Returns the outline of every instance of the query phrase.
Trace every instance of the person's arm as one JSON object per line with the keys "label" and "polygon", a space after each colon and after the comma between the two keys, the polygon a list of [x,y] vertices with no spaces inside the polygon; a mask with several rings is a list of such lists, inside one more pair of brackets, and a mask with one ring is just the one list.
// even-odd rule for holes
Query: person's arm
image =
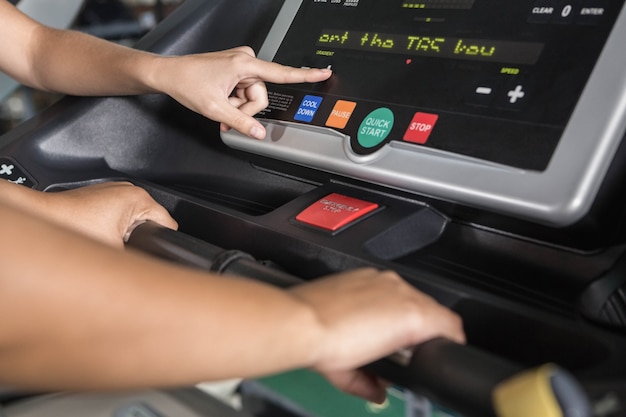
{"label": "person's arm", "polygon": [[326,80],[331,74],[330,70],[292,68],[255,59],[252,49],[245,47],[220,52],[174,57],[166,57],[129,48],[74,31],[52,29],[36,22],[22,13],[5,0],[0,0],[0,37],[3,41],[3,46],[0,50],[0,69],[25,84],[35,88],[76,95],[128,95],[150,93],[166,93],[192,110],[223,124],[221,129],[233,128],[247,135],[257,138],[265,137],[265,131],[262,125],[251,117],[267,106],[267,95],[263,81],[283,83],[316,82]]}
{"label": "person's arm", "polygon": [[172,265],[132,251],[118,251],[0,202],[0,229],[7,245],[0,253],[0,385],[35,390],[57,390],[156,387],[193,384],[198,382],[238,377],[253,377],[295,368],[308,367],[324,373],[341,388],[377,401],[383,399],[384,391],[380,383],[351,370],[398,349],[440,335],[463,343],[462,324],[456,315],[411,287],[392,273],[362,270],[319,280],[285,291],[243,279],[221,277]]}
{"label": "person's arm", "polygon": [[54,222],[115,247],[123,247],[125,236],[131,232],[135,226],[147,220],[151,220],[173,229],[177,229],[177,223],[169,214],[165,208],[160,205],[143,189],[127,182],[105,182],[66,191],[44,193],[0,179],[0,195],[3,201],[34,215]]}

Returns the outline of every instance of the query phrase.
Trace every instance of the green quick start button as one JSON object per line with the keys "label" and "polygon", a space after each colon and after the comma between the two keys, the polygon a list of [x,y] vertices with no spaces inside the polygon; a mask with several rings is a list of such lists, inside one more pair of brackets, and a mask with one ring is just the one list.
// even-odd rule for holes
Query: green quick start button
{"label": "green quick start button", "polygon": [[362,122],[359,128],[357,138],[359,144],[365,148],[371,148],[375,147],[381,143],[386,139],[393,127],[394,121],[394,114],[389,108],[378,108],[369,114]]}

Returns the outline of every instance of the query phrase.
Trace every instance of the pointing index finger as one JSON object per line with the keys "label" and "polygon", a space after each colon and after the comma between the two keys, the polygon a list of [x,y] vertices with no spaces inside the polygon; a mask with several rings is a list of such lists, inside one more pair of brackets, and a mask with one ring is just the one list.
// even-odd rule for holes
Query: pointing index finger
{"label": "pointing index finger", "polygon": [[271,62],[263,61],[259,60],[258,72],[258,76],[265,81],[281,84],[300,83],[304,82],[313,83],[327,80],[332,74],[332,70],[329,68],[297,68],[283,65]]}

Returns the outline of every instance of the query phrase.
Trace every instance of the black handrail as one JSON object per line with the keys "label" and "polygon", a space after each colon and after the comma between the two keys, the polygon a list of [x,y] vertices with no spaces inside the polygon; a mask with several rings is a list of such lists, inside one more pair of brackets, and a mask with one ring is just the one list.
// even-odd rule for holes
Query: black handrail
{"label": "black handrail", "polygon": [[[402,351],[364,367],[393,383],[435,400],[439,403],[461,413],[466,417],[511,417],[559,415],[565,417],[591,417],[591,408],[588,398],[579,384],[568,372],[552,364],[529,370],[525,370],[518,364],[471,346],[461,345],[445,339],[438,338],[421,344],[410,350]],[[183,233],[171,230],[150,221],[138,226],[127,240],[127,245],[163,259],[213,272],[250,278],[283,288],[301,284],[302,280],[275,267],[257,261],[249,254],[235,250],[226,250]]]}

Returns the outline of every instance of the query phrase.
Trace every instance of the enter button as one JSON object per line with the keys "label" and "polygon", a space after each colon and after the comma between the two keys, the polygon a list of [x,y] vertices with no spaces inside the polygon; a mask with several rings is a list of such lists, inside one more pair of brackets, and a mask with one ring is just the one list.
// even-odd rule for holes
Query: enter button
{"label": "enter button", "polygon": [[319,200],[301,212],[295,220],[330,231],[336,231],[352,223],[378,208],[378,204],[350,197],[337,193],[333,193]]}

